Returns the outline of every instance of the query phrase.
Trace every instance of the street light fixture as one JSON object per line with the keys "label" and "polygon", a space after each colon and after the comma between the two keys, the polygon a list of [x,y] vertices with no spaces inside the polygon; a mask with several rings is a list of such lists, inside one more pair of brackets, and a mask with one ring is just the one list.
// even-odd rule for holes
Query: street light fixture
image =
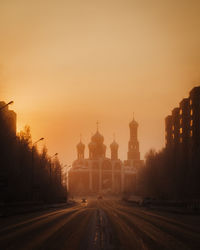
{"label": "street light fixture", "polygon": [[15,101],[11,101],[9,102],[3,106],[1,108],[0,106],[0,110],[1,110],[8,106],[9,105],[13,104],[14,102]]}
{"label": "street light fixture", "polygon": [[14,102],[15,101],[10,101],[7,105],[13,104]]}
{"label": "street light fixture", "polygon": [[51,159],[57,156],[59,154],[57,153],[56,153],[50,157],[50,179],[51,181],[52,173],[52,166]]}
{"label": "street light fixture", "polygon": [[43,136],[42,138],[41,138],[35,142],[33,144],[32,148],[33,148],[35,144],[36,144],[40,141],[44,140]]}
{"label": "street light fixture", "polygon": [[55,153],[54,155],[49,158],[51,159],[57,156],[58,154],[59,153]]}
{"label": "street light fixture", "polygon": [[34,185],[34,150],[33,150],[35,145],[39,142],[45,139],[42,137],[41,138],[33,143],[31,149],[31,166],[32,164],[31,173],[31,185],[32,189]]}

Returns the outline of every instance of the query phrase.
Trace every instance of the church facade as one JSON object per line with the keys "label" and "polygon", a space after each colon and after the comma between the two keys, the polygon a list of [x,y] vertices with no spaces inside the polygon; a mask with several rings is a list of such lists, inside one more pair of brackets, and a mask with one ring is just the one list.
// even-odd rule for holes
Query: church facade
{"label": "church facade", "polygon": [[118,150],[119,146],[115,140],[110,144],[111,157],[109,158],[106,157],[106,146],[104,143],[104,137],[100,133],[98,127],[96,133],[91,137],[91,141],[88,145],[89,151],[89,158],[85,158],[85,146],[81,140],[77,146],[77,159],[73,163],[71,168],[68,173],[68,184],[69,192],[74,195],[97,194],[119,194],[125,192],[133,193],[136,188],[136,176],[138,169],[142,166],[143,162],[140,158],[139,145],[137,136],[138,124],[134,119],[129,123],[130,133],[130,139],[128,145],[128,149],[127,160],[123,162],[118,158]]}

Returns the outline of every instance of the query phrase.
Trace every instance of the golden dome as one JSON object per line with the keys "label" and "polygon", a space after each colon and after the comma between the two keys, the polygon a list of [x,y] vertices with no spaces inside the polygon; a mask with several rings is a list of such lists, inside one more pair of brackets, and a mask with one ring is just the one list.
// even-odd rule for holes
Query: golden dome
{"label": "golden dome", "polygon": [[97,131],[93,136],[92,135],[91,141],[98,144],[102,144],[104,141],[104,137],[100,134],[98,130]]}
{"label": "golden dome", "polygon": [[110,144],[110,148],[113,149],[118,149],[119,146],[117,142],[115,140]]}
{"label": "golden dome", "polygon": [[77,145],[77,149],[84,149],[85,147],[85,145],[80,141]]}

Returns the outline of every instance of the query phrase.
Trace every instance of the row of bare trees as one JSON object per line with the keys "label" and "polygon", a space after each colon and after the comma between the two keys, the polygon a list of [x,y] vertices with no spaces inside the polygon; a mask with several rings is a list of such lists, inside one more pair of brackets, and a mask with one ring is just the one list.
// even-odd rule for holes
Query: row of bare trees
{"label": "row of bare trees", "polygon": [[138,193],[143,196],[147,196],[162,199],[173,199],[186,200],[200,198],[200,184],[199,180],[200,176],[200,150],[197,150],[188,157],[187,152],[170,149],[164,149],[158,152],[152,149],[146,154],[146,159],[145,166],[139,171],[138,178]]}
{"label": "row of bare trees", "polygon": [[15,136],[0,132],[0,201],[7,202],[37,201],[48,202],[58,202],[65,201],[67,197],[66,181],[63,173],[61,164],[58,158],[51,159],[47,153],[47,149],[44,145],[42,152],[38,151],[36,146],[32,144],[30,129],[27,125],[21,133],[20,131],[19,135]]}

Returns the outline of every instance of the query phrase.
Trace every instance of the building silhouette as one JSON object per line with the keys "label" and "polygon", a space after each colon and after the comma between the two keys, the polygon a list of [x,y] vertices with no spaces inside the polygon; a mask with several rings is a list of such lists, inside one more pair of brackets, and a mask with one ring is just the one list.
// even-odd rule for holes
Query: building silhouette
{"label": "building silhouette", "polygon": [[8,106],[6,106],[6,103],[2,101],[0,101],[0,133],[1,137],[10,136],[16,136],[16,114],[13,110],[9,110]]}
{"label": "building silhouette", "polygon": [[133,120],[132,120],[129,125],[130,131],[130,139],[128,145],[128,152],[127,157],[129,166],[130,165],[136,165],[140,164],[140,154],[139,150],[138,133],[138,125],[133,116]]}
{"label": "building silhouette", "polygon": [[195,197],[200,196],[199,189],[199,177],[200,171],[199,167],[200,161],[200,86],[193,88],[190,92],[188,98],[185,98],[180,102],[179,107],[173,109],[172,114],[166,117],[165,122],[166,150],[170,158],[171,165],[175,167],[175,172],[179,177],[179,183],[180,191],[177,186],[177,193],[186,195],[189,197]]}
{"label": "building silhouette", "polygon": [[166,148],[170,149],[179,150],[179,151],[186,148],[188,149],[188,153],[194,153],[198,151],[200,146],[200,91],[200,87],[194,87],[190,92],[188,98],[184,98],[180,103],[179,107],[173,109],[172,114],[166,117],[165,122],[166,144]]}
{"label": "building silhouette", "polygon": [[134,119],[129,125],[130,129],[130,138],[128,148],[128,159],[123,163],[118,157],[118,152],[119,146],[115,139],[113,141],[110,145],[111,158],[106,157],[106,151],[107,147],[104,143],[104,138],[99,131],[98,126],[95,134],[91,137],[91,141],[88,145],[89,153],[89,157],[86,159],[84,154],[85,150],[85,146],[81,140],[80,141],[77,146],[77,159],[73,163],[71,168],[68,173],[68,180],[69,192],[73,194],[96,194],[100,193],[109,194],[118,194],[124,192],[134,192],[136,187],[136,176],[138,168],[144,163],[140,160],[139,143],[137,137],[137,133],[138,125]]}

